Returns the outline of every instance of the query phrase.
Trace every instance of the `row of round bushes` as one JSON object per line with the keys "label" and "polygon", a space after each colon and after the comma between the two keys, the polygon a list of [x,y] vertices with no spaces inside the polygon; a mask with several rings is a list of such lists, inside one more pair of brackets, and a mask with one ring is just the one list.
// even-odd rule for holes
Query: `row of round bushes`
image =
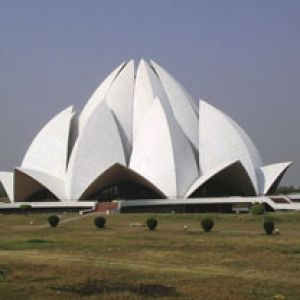
{"label": "row of round bushes", "polygon": [[[204,230],[204,231],[208,232],[211,231],[214,225],[214,221],[213,220],[209,218],[206,218],[201,220],[201,225]],[[273,221],[269,220],[265,220],[263,226],[266,234],[271,235],[273,233],[275,226]]]}
{"label": "row of round bushes", "polygon": [[[209,232],[213,229],[214,225],[214,221],[210,218],[205,218],[201,220],[201,225],[202,227],[205,232]],[[270,235],[273,233],[275,226],[274,227],[274,222],[270,220],[265,220],[263,226],[266,234]],[[106,220],[104,217],[99,216],[94,219],[94,224],[96,227],[100,229],[105,228]],[[155,218],[151,218],[146,221],[147,228],[151,231],[155,230],[158,224],[158,222]],[[55,215],[51,215],[48,219],[48,224],[49,222],[50,227],[56,227],[59,223],[59,217]]]}
{"label": "row of round bushes", "polygon": [[[102,229],[100,228],[105,228],[106,220],[104,217],[99,216],[94,219],[94,224],[97,228]],[[50,226],[51,227],[56,227],[59,223],[59,217],[56,215],[52,215],[48,218],[48,222]],[[146,223],[149,230],[155,230],[158,224],[157,220],[153,218],[149,218]]]}

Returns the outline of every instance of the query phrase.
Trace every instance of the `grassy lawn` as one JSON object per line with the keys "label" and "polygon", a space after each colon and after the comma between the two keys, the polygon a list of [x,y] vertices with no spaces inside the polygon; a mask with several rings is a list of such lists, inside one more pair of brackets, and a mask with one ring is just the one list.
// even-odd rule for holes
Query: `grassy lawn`
{"label": "grassy lawn", "polygon": [[[274,213],[266,216],[273,219],[280,230],[281,235],[265,236],[262,227],[264,216],[209,214],[215,221],[215,226],[211,233],[204,233],[200,227],[200,221],[204,214],[179,214],[175,215],[153,214],[135,214],[106,216],[107,222],[107,229],[96,229],[93,223],[95,215],[76,219],[72,214],[62,215],[64,223],[55,228],[45,226],[48,216],[44,214],[14,215],[0,215],[0,299],[154,299],[300,299],[300,213]],[[151,232],[145,228],[129,226],[133,222],[144,222],[149,217],[158,218],[159,224],[157,231]],[[188,225],[189,231],[184,231],[184,225]]]}

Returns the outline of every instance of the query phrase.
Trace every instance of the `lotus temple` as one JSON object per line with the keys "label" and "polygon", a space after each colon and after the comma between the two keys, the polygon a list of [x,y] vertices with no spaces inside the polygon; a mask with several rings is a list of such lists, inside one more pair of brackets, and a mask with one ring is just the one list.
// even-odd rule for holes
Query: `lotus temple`
{"label": "lotus temple", "polygon": [[203,100],[195,101],[183,87],[164,69],[153,61],[141,60],[135,69],[134,61],[130,60],[122,63],[102,82],[89,99],[81,112],[75,112],[72,106],[67,108],[52,118],[37,134],[25,154],[22,164],[11,172],[0,172],[0,180],[7,195],[7,201],[0,204],[0,209],[18,208],[22,204],[29,204],[34,208],[52,209],[57,208],[84,209],[111,208],[122,212],[139,211],[229,211],[238,206],[244,207],[255,202],[263,202],[272,210],[295,209],[295,204],[285,197],[273,196],[283,176],[292,162],[283,162],[265,165],[256,147],[245,131],[225,113]]}

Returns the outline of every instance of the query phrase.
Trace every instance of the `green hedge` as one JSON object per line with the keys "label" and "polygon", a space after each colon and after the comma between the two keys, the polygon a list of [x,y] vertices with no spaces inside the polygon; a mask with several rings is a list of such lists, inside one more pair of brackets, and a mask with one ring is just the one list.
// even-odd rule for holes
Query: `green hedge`
{"label": "green hedge", "polygon": [[206,218],[201,220],[201,225],[203,229],[207,232],[211,231],[214,225],[214,221],[210,218]]}
{"label": "green hedge", "polygon": [[146,223],[149,230],[153,231],[154,230],[155,230],[158,224],[158,221],[156,219],[152,218],[151,218],[149,219],[148,219]]}

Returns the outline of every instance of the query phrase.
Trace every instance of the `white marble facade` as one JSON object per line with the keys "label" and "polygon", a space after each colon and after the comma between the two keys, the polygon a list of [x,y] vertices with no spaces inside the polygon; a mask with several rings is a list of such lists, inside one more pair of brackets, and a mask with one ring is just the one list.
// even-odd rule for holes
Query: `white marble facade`
{"label": "white marble facade", "polygon": [[121,180],[132,181],[151,189],[163,198],[188,198],[199,188],[217,176],[240,191],[246,196],[265,195],[274,191],[291,163],[289,162],[264,166],[261,158],[254,144],[244,130],[226,114],[201,99],[198,104],[179,83],[165,70],[155,62],[141,60],[135,72],[133,59],[122,63],[100,84],[80,113],[75,113],[72,107],[67,108],[47,123],[33,140],[23,160],[22,165],[11,172],[0,172],[0,180],[11,202],[26,201],[36,192],[46,189],[61,201],[71,201],[88,200],[91,194]]}

